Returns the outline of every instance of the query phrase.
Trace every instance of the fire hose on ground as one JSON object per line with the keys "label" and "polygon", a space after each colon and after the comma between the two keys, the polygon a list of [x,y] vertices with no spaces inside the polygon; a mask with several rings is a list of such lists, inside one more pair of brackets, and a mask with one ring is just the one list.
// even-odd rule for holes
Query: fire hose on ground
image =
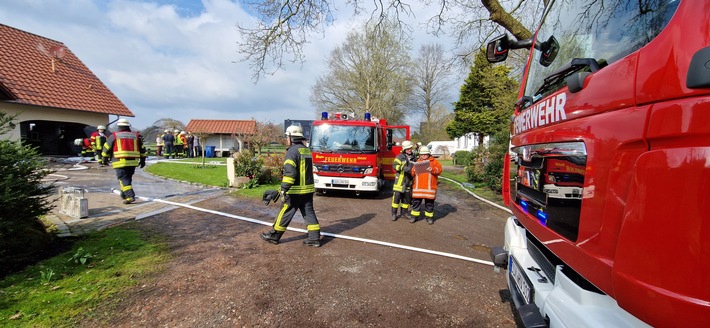
{"label": "fire hose on ground", "polygon": [[[494,265],[492,261],[487,261],[455,254],[437,251],[416,247],[369,239],[325,232],[321,230],[321,235],[334,238],[338,238],[355,241],[401,249],[441,256],[492,266]],[[203,208],[191,205],[174,202],[156,198],[140,197],[136,197],[141,200],[155,202],[182,207],[198,211],[222,216],[262,225],[268,226],[272,226],[272,223],[232,214]],[[288,227],[287,230],[303,233],[307,233],[307,230],[298,228]],[[120,192],[114,189],[113,192],[120,195]]]}

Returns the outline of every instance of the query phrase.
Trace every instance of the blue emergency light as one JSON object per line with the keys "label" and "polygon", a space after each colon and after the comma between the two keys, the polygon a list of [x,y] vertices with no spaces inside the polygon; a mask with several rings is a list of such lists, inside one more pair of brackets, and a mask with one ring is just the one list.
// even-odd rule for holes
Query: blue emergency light
{"label": "blue emergency light", "polygon": [[323,120],[327,120],[328,118],[328,113],[327,111],[323,111],[321,114],[321,119]]}
{"label": "blue emergency light", "polygon": [[365,112],[364,115],[364,120],[369,121],[371,120],[371,114],[369,112]]}

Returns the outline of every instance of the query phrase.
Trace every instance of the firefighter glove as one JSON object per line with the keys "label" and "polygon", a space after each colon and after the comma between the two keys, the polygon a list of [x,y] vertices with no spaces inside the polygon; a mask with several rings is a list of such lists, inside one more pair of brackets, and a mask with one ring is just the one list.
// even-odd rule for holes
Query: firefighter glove
{"label": "firefighter glove", "polygon": [[276,202],[279,198],[280,197],[280,193],[276,190],[266,190],[263,195],[262,200],[264,204],[264,205],[268,205],[272,201]]}

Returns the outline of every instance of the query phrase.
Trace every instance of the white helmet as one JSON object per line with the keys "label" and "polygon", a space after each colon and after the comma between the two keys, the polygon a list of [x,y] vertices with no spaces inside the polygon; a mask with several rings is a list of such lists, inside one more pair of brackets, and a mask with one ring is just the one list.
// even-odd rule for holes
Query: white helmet
{"label": "white helmet", "polygon": [[119,119],[117,123],[117,126],[130,126],[130,124],[127,119]]}
{"label": "white helmet", "polygon": [[76,139],[75,138],[74,143],[76,146],[81,146],[83,142],[83,139],[78,138],[80,139]]}
{"label": "white helmet", "polygon": [[422,146],[419,151],[420,156],[421,155],[426,154],[430,154],[430,151],[428,147],[426,146]]}
{"label": "white helmet", "polygon": [[103,125],[98,125],[97,128],[97,130],[106,130],[106,127]]}
{"label": "white helmet", "polygon": [[285,135],[289,137],[303,137],[303,130],[301,126],[295,125],[290,125],[286,130]]}
{"label": "white helmet", "polygon": [[185,131],[181,131],[180,134],[180,135],[184,135],[187,133]]}
{"label": "white helmet", "polygon": [[412,149],[413,147],[413,143],[411,142],[412,141],[406,140],[402,142],[402,150]]}
{"label": "white helmet", "polygon": [[164,129],[164,133],[170,133],[170,130],[166,129],[165,131]]}
{"label": "white helmet", "polygon": [[181,131],[177,129],[176,128],[173,132],[177,134]]}

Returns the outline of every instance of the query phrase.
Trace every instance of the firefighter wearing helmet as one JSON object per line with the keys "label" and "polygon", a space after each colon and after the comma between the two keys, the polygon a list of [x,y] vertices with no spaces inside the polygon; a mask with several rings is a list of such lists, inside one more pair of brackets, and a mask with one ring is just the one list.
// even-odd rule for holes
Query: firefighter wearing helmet
{"label": "firefighter wearing helmet", "polygon": [[89,161],[84,158],[87,157],[91,158],[95,156],[93,148],[91,144],[90,138],[77,138],[79,139],[75,139],[74,144],[77,146],[81,147],[81,153],[80,151],[81,161],[82,163],[86,163]]}
{"label": "firefighter wearing helmet", "polygon": [[313,174],[313,162],[310,149],[303,144],[305,140],[302,127],[295,125],[287,127],[285,134],[288,147],[283,164],[283,177],[280,189],[281,198],[284,203],[282,208],[275,220],[271,230],[261,234],[261,238],[273,244],[277,244],[290,223],[297,210],[301,213],[306,224],[307,234],[307,239],[303,241],[304,245],[316,247],[321,246],[320,239],[320,228],[313,205],[313,197],[315,190]]}
{"label": "firefighter wearing helmet", "polygon": [[392,221],[396,221],[401,216],[410,216],[409,209],[411,201],[411,194],[412,178],[411,171],[413,163],[416,159],[413,154],[413,143],[406,139],[402,144],[402,152],[393,160],[393,167],[396,173],[393,189],[393,195],[391,207]]}
{"label": "firefighter wearing helmet", "polygon": [[106,141],[107,136],[105,132],[107,127],[103,125],[98,125],[97,130],[92,133],[90,137],[90,142],[93,149],[94,155],[99,164],[99,166],[103,166],[102,155],[103,146]]}
{"label": "firefighter wearing helmet", "polygon": [[115,170],[120,186],[120,194],[124,204],[129,204],[135,201],[135,193],[132,187],[132,177],[137,166],[141,168],[145,167],[146,150],[143,144],[143,138],[139,133],[131,131],[129,122],[125,119],[120,119],[117,124],[118,128],[117,132],[113,133],[108,137],[103,149],[103,164],[107,165],[109,159],[113,157],[112,165]]}
{"label": "firefighter wearing helmet", "polygon": [[174,131],[174,136],[175,142],[174,140],[175,153],[174,155],[178,158],[179,158],[183,157],[184,147],[184,139],[182,135],[180,134],[180,130],[176,129]]}
{"label": "firefighter wearing helmet", "polygon": [[416,222],[421,214],[422,204],[424,208],[424,213],[427,223],[434,224],[434,205],[437,191],[438,177],[442,172],[442,164],[432,156],[428,147],[422,146],[420,149],[420,155],[412,170],[414,178],[412,189],[412,206],[410,223]]}

